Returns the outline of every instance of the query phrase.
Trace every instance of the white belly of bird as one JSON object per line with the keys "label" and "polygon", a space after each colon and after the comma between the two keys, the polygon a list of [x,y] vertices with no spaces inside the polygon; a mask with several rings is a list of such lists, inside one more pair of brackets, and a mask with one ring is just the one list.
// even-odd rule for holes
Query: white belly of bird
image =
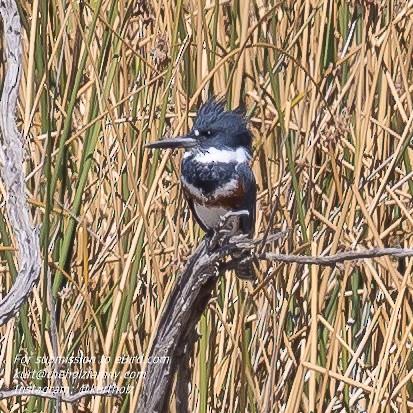
{"label": "white belly of bird", "polygon": [[[217,229],[220,227],[221,219],[227,213],[231,210],[221,207],[215,207],[205,206],[194,202],[194,208],[196,214],[207,228],[213,229]],[[237,231],[239,227],[239,216],[230,216],[225,222],[224,228],[234,228],[235,231]]]}

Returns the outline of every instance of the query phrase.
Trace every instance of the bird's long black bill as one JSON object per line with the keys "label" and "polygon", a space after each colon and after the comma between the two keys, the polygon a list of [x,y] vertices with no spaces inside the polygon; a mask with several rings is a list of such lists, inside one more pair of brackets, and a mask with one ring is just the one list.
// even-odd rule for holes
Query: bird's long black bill
{"label": "bird's long black bill", "polygon": [[177,148],[188,148],[196,146],[198,144],[197,140],[192,138],[186,137],[178,137],[174,138],[170,138],[151,143],[145,145],[146,148],[164,148],[162,149],[168,148],[172,149]]}

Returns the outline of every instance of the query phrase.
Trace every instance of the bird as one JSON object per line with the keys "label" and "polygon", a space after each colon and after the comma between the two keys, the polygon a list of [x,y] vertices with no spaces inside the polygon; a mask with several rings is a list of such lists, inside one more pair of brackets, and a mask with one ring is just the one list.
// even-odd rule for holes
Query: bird
{"label": "bird", "polygon": [[[255,229],[257,188],[255,178],[250,165],[252,154],[252,135],[248,127],[248,120],[240,108],[233,110],[226,110],[224,100],[212,97],[203,104],[198,111],[192,127],[188,134],[184,136],[163,139],[146,145],[147,148],[155,148],[170,149],[181,148],[185,149],[181,164],[181,180],[184,196],[195,219],[206,234],[206,239],[210,251],[215,250],[217,236],[225,232],[229,235],[241,234],[252,239]],[[251,259],[238,263],[235,272],[240,279],[253,281],[256,277]],[[242,255],[234,253],[234,258],[242,259]]]}

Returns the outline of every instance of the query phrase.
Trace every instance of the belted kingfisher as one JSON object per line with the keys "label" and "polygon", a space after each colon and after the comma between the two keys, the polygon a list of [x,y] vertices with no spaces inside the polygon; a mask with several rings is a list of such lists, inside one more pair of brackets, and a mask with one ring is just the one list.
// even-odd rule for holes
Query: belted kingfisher
{"label": "belted kingfisher", "polygon": [[[250,166],[252,137],[247,125],[247,119],[237,110],[225,110],[223,101],[212,97],[199,109],[191,131],[185,136],[174,138],[164,139],[145,146],[149,148],[186,148],[181,165],[181,180],[185,197],[193,214],[201,228],[206,232],[207,240],[211,241],[220,229],[223,221],[231,225],[230,234],[245,234],[252,237],[255,224],[256,194],[256,182]],[[236,272],[239,278],[246,279],[255,279],[255,275],[251,260],[237,265]]]}

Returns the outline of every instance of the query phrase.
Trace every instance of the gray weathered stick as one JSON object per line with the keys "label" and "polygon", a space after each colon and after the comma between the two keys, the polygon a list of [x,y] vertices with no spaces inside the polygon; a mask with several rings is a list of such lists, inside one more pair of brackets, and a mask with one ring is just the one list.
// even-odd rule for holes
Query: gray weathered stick
{"label": "gray weathered stick", "polygon": [[[188,399],[185,393],[188,389],[188,383],[190,376],[189,367],[187,363],[194,346],[193,337],[194,328],[206,307],[219,275],[215,270],[217,264],[221,258],[230,255],[233,250],[240,249],[254,249],[260,244],[261,240],[240,239],[232,238],[227,244],[227,248],[223,248],[211,254],[207,254],[203,243],[191,257],[163,311],[157,332],[150,352],[151,356],[163,357],[168,356],[172,361],[168,364],[157,363],[149,365],[145,377],[144,383],[136,413],[161,413],[169,411],[169,402],[175,374],[178,371],[178,378],[176,386],[176,411],[180,413],[188,413]],[[252,254],[258,259],[268,261],[309,265],[333,266],[350,260],[367,259],[388,256],[400,258],[413,256],[413,249],[393,248],[374,248],[369,250],[347,251],[329,256],[302,256],[270,253]],[[279,233],[267,238],[266,243],[280,238]],[[235,260],[231,266],[237,265]],[[220,269],[226,269],[224,264]]]}
{"label": "gray weathered stick", "polygon": [[[170,357],[170,363],[157,363],[149,364],[147,369],[143,388],[137,409],[137,413],[163,413],[168,411],[169,399],[175,374],[181,364],[186,363],[188,356],[193,350],[193,339],[194,329],[210,298],[218,277],[218,272],[215,267],[219,254],[207,255],[204,241],[197,249],[190,259],[180,277],[163,311],[162,316],[150,354],[159,357]],[[181,390],[179,404],[180,413],[187,412],[187,402]],[[181,378],[184,383],[178,383],[178,388],[184,387],[187,381],[185,377]]]}
{"label": "gray weathered stick", "polygon": [[23,169],[24,153],[24,138],[18,131],[15,118],[15,113],[21,73],[21,24],[15,0],[0,0],[0,11],[3,21],[4,38],[7,69],[4,81],[3,91],[0,102],[0,128],[1,136],[0,153],[1,173],[7,195],[7,216],[13,231],[18,251],[18,259],[19,273],[13,285],[8,293],[0,303],[0,325],[4,324],[13,317],[25,301],[32,290],[39,276],[41,266],[40,247],[37,233],[30,223],[29,212],[26,200],[25,185]]}
{"label": "gray weathered stick", "polygon": [[0,390],[0,399],[3,399],[15,397],[25,397],[32,396],[50,399],[55,400],[59,399],[66,403],[74,404],[82,398],[87,397],[93,397],[97,396],[102,397],[116,397],[117,394],[109,390],[102,389],[101,391],[81,391],[70,395],[63,395],[57,392],[49,392],[35,389],[31,390],[21,390]]}
{"label": "gray weathered stick", "polygon": [[257,258],[270,261],[276,261],[286,263],[295,263],[312,265],[333,266],[348,261],[363,259],[384,257],[385,256],[392,256],[396,258],[413,257],[413,249],[395,248],[374,248],[369,250],[347,251],[328,256],[302,256],[283,254],[278,254],[270,252],[265,254],[260,254]]}

